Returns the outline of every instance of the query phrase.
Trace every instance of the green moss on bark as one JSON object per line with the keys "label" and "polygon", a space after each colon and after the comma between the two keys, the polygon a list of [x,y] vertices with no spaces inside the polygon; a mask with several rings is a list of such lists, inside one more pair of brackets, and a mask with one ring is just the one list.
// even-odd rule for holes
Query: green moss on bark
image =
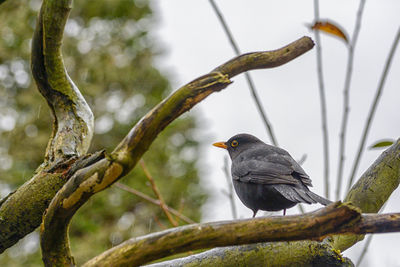
{"label": "green moss on bark", "polygon": [[43,213],[54,196],[60,188],[64,185],[65,181],[62,177],[61,173],[54,174],[46,173],[39,173],[23,185],[2,204],[0,208],[0,253],[17,242],[23,237],[37,228],[41,222]]}
{"label": "green moss on bark", "polygon": [[348,259],[343,257],[334,250],[331,249],[328,244],[324,244],[316,242],[304,241],[297,241],[295,242],[262,243],[240,246],[226,247],[213,249],[208,251],[181,259],[177,259],[149,265],[147,266],[151,267],[180,266],[184,267],[205,266],[217,266],[221,267],[236,266],[291,266],[353,266],[352,262]]}

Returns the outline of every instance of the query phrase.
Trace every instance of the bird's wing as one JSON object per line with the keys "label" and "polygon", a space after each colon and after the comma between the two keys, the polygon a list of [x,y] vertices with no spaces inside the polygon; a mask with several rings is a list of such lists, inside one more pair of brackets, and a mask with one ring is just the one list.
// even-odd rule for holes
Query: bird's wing
{"label": "bird's wing", "polygon": [[262,184],[299,184],[299,180],[294,178],[291,174],[286,167],[278,164],[265,163],[261,164],[264,166],[258,168],[254,168],[255,165],[258,165],[257,162],[250,161],[246,161],[239,164],[234,165],[232,169],[232,176],[234,180],[238,180],[242,182]]}
{"label": "bird's wing", "polygon": [[233,179],[243,182],[262,184],[287,184],[312,186],[310,178],[299,165],[286,151],[280,149],[271,153],[265,153],[266,150],[254,151],[249,155],[244,155],[244,157],[236,159],[232,166],[232,175]]}

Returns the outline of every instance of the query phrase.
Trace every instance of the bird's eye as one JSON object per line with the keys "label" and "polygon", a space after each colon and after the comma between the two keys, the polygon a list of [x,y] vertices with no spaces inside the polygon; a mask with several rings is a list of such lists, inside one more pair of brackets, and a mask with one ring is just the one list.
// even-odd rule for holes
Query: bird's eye
{"label": "bird's eye", "polygon": [[233,140],[231,143],[231,146],[234,147],[238,146],[238,144],[239,144],[237,140]]}

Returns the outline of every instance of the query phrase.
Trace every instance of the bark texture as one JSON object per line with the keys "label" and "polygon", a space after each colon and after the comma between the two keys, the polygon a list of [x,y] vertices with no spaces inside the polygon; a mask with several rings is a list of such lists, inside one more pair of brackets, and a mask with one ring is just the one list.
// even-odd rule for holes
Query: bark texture
{"label": "bark texture", "polygon": [[63,63],[61,52],[61,47],[63,31],[71,6],[71,1],[61,0],[63,1],[44,1],[38,19],[32,42],[32,57],[31,62],[32,72],[40,92],[46,100],[54,116],[53,130],[47,146],[44,162],[36,171],[35,175],[28,181],[0,203],[0,253],[17,242],[40,225],[43,213],[54,196],[71,176],[70,170],[74,164],[87,157],[86,153],[90,145],[93,133],[93,114],[80,92],[68,76]]}
{"label": "bark texture", "polygon": [[[391,147],[384,151],[364,173],[361,177],[352,187],[348,193],[344,201],[348,201],[360,208],[363,213],[377,213],[393,192],[399,185],[400,181],[400,139],[398,139]],[[335,236],[332,240],[332,246],[336,249],[343,251],[364,239],[364,235],[351,235],[349,236]]]}
{"label": "bark texture", "polygon": [[211,247],[273,241],[312,239],[321,240],[328,234],[338,231],[348,225],[354,225],[362,219],[358,209],[348,205],[337,202],[317,211],[297,216],[280,216],[199,224],[197,224],[174,228],[129,240],[101,254],[85,264],[84,266],[97,266],[100,264],[122,266],[137,266],[150,261],[174,254],[202,248],[211,248]]}
{"label": "bark texture", "polygon": [[240,267],[256,266],[260,267],[279,266],[333,266],[350,267],[355,265],[347,258],[342,257],[339,252],[331,249],[329,245],[314,241],[294,241],[290,242],[258,243],[242,246],[236,246],[216,248],[208,251],[184,258],[167,261],[151,264],[145,266],[152,267],[206,267],[210,266],[229,267],[235,266]]}

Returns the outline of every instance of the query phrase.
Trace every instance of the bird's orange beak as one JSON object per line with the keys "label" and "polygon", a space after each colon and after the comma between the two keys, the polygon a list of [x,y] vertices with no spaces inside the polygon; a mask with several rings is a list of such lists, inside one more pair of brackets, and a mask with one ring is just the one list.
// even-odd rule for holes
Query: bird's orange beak
{"label": "bird's orange beak", "polygon": [[227,149],[227,144],[226,146],[225,142],[217,142],[212,145],[218,147],[222,148]]}

